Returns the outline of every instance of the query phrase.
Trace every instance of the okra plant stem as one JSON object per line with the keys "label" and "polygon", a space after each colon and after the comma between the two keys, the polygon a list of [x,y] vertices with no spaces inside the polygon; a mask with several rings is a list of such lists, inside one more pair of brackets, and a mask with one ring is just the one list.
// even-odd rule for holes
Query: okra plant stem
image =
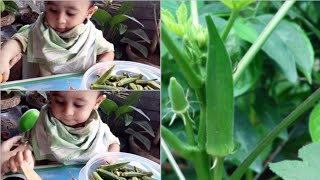
{"label": "okra plant stem", "polygon": [[234,74],[233,76],[234,82],[234,84],[236,84],[242,74],[250,63],[254,58],[257,53],[261,48],[271,34],[286,14],[296,1],[297,0],[289,0],[284,2],[284,3],[278,11],[265,28],[250,48],[244,56],[240,61],[238,65],[237,70]]}
{"label": "okra plant stem", "polygon": [[197,27],[199,26],[198,17],[198,13],[197,2],[196,0],[192,0],[190,1],[191,7],[191,13],[193,24],[196,28]]}
{"label": "okra plant stem", "polygon": [[226,40],[229,33],[239,13],[239,10],[232,10],[232,12],[229,18],[226,26],[221,36],[221,38],[224,42]]}
{"label": "okra plant stem", "polygon": [[163,140],[161,140],[161,146],[167,156],[167,157],[169,161],[172,166],[172,167],[176,173],[177,177],[178,175],[179,180],[185,180],[185,178],[179,167],[171,153],[165,141]]}
{"label": "okra plant stem", "polygon": [[185,127],[187,136],[187,140],[188,144],[192,145],[196,145],[194,133],[192,125],[192,121],[191,119],[188,111],[184,112],[182,115],[182,119],[183,117],[185,124],[186,122]]}
{"label": "okra plant stem", "polygon": [[181,51],[181,50],[172,39],[169,34],[168,30],[163,26],[161,26],[162,36],[162,38],[161,38],[168,50],[175,60],[180,70],[188,82],[191,88],[195,89],[201,87],[204,82],[201,76],[195,72],[193,68],[190,63],[190,60],[186,54]]}
{"label": "okra plant stem", "polygon": [[222,180],[222,175],[224,167],[223,163],[224,161],[224,157],[216,157],[217,159],[216,166],[214,168],[214,180]]}
{"label": "okra plant stem", "polygon": [[202,88],[196,89],[195,90],[196,96],[199,102],[200,110],[200,118],[198,132],[198,144],[200,148],[205,148],[206,138],[206,106],[205,87]]}
{"label": "okra plant stem", "polygon": [[313,106],[320,98],[320,88],[319,88],[310,96],[284,119],[263,139],[251,153],[234,172],[231,176],[231,180],[236,180],[241,179],[242,176],[247,170],[250,165],[265,148],[285,129],[294,122],[305,112]]}

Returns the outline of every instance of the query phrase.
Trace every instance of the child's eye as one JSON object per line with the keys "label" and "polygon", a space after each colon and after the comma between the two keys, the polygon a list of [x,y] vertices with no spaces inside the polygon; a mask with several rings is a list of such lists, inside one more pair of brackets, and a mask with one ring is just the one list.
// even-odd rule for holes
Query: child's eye
{"label": "child's eye", "polygon": [[77,14],[68,12],[66,14],[69,16],[75,16]]}
{"label": "child's eye", "polygon": [[80,108],[84,106],[85,105],[79,104],[74,104],[75,107]]}
{"label": "child's eye", "polygon": [[57,10],[55,9],[50,8],[49,11],[55,13],[57,13]]}
{"label": "child's eye", "polygon": [[55,103],[59,104],[63,104],[63,101],[59,100],[55,100]]}

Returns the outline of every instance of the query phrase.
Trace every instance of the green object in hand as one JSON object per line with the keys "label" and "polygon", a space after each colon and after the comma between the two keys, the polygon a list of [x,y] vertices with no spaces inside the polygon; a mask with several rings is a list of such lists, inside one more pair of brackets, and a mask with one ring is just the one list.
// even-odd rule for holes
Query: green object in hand
{"label": "green object in hand", "polygon": [[30,109],[24,113],[20,118],[19,123],[19,127],[22,132],[25,132],[29,130],[33,127],[37,120],[39,116],[40,112],[36,109]]}

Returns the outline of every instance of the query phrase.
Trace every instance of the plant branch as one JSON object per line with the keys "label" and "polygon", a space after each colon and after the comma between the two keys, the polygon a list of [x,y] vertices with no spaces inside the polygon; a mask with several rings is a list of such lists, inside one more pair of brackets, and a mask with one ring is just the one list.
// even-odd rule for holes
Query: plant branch
{"label": "plant branch", "polygon": [[198,131],[198,144],[200,148],[205,148],[206,138],[206,106],[205,87],[197,89],[195,89],[195,92],[200,105],[200,119]]}
{"label": "plant branch", "polygon": [[241,75],[254,58],[257,53],[261,48],[271,34],[279,23],[296,1],[297,0],[287,0],[289,1],[285,1],[281,8],[278,11],[265,28],[244,56],[240,61],[238,65],[237,70],[234,74],[233,76],[234,82],[235,85],[239,79]]}
{"label": "plant branch", "polygon": [[239,11],[237,10],[232,10],[232,12],[229,18],[226,26],[221,36],[221,38],[224,42],[225,41],[235,21],[239,13]]}
{"label": "plant branch", "polygon": [[222,177],[224,166],[223,167],[224,157],[216,157],[217,159],[216,166],[214,168],[214,180],[222,180]]}
{"label": "plant branch", "polygon": [[187,144],[182,142],[177,136],[165,127],[162,124],[161,127],[161,135],[164,140],[177,151],[180,155],[186,159],[192,160],[195,152],[199,151],[199,149],[194,146],[191,146]]}
{"label": "plant branch", "polygon": [[192,121],[191,119],[188,111],[187,111],[182,114],[182,118],[183,118],[186,124],[185,125],[186,132],[187,136],[187,140],[188,144],[192,145],[196,145],[195,139],[194,137],[194,133],[192,125]]}
{"label": "plant branch", "polygon": [[180,70],[188,82],[189,85],[194,89],[201,87],[204,82],[200,75],[196,73],[190,63],[190,59],[188,58],[186,54],[181,51],[181,48],[178,48],[176,44],[172,39],[169,34],[169,33],[165,27],[163,26],[161,26],[162,38],[163,43],[164,43],[168,50],[175,60]]}
{"label": "plant branch", "polygon": [[185,180],[185,178],[176,162],[169,149],[165,141],[163,139],[161,142],[161,146],[167,156],[168,159],[173,168],[177,175],[180,180]]}
{"label": "plant branch", "polygon": [[231,176],[231,180],[236,180],[241,179],[242,175],[243,175],[250,165],[265,148],[285,129],[294,122],[306,111],[314,105],[314,103],[320,99],[320,88],[319,88],[310,96],[284,119],[263,139],[251,153],[234,172]]}
{"label": "plant branch", "polygon": [[197,1],[195,0],[190,0],[191,6],[191,13],[193,24],[196,28],[197,27],[199,26],[198,17]]}

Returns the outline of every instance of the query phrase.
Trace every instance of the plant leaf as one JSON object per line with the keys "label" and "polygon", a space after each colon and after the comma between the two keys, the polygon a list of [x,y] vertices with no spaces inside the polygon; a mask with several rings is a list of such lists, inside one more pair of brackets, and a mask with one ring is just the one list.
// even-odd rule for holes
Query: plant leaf
{"label": "plant leaf", "polygon": [[118,119],[121,115],[132,112],[133,110],[130,106],[126,105],[122,105],[124,106],[120,106],[115,112],[116,118],[114,119]]}
{"label": "plant leaf", "polygon": [[[296,82],[298,77],[296,67],[301,71],[310,83],[312,81],[311,77],[312,69],[314,61],[314,51],[310,41],[304,31],[298,26],[294,23],[282,20],[279,24],[266,42],[262,47],[262,49],[279,67],[283,73],[290,82]],[[261,15],[250,21],[246,21],[246,22],[242,19],[237,19],[235,25],[236,32],[239,36],[241,38],[252,43],[255,41],[258,36],[258,33],[261,33],[269,21],[272,19],[273,15]]]}
{"label": "plant leaf", "polygon": [[98,9],[93,15],[92,17],[94,21],[95,20],[98,24],[98,25],[102,27],[106,27],[106,26],[110,21],[112,17],[108,12],[100,9]]}
{"label": "plant leaf", "polygon": [[142,27],[144,27],[144,25],[139,21],[135,18],[131,16],[125,15],[123,16],[125,16],[129,19],[130,19],[138,24]]}
{"label": "plant leaf", "polygon": [[124,118],[125,122],[125,126],[129,126],[133,121],[133,117],[127,114],[125,114]]}
{"label": "plant leaf", "polygon": [[153,130],[149,122],[145,121],[135,121],[132,123],[136,124],[145,130],[153,137],[155,137],[154,131]]}
{"label": "plant leaf", "polygon": [[240,10],[245,7],[254,2],[254,0],[221,0],[221,2],[222,2],[231,9],[239,11]]}
{"label": "plant leaf", "polygon": [[122,3],[120,8],[118,9],[116,13],[117,15],[122,14],[126,14],[133,9],[134,3],[134,1],[123,1],[123,3]]}
{"label": "plant leaf", "polygon": [[150,40],[148,36],[145,32],[146,31],[144,31],[141,29],[137,29],[133,30],[128,30],[128,32],[132,33],[138,36],[145,41],[149,43],[150,43]]}
{"label": "plant leaf", "polygon": [[127,16],[123,14],[118,14],[120,15],[116,15],[112,17],[110,23],[112,27],[123,22],[127,20],[129,18]]}
{"label": "plant leaf", "polygon": [[309,120],[309,129],[310,135],[312,139],[313,142],[320,142],[320,104],[317,104],[312,111]]}
{"label": "plant leaf", "polygon": [[300,149],[298,155],[302,160],[303,161],[297,160],[285,160],[280,162],[274,163],[270,163],[269,166],[271,170],[279,176],[286,180],[292,180],[319,179],[320,175],[319,166],[320,168],[320,142],[316,142],[318,143],[313,143],[305,146]]}
{"label": "plant leaf", "polygon": [[128,27],[125,25],[121,23],[120,23],[118,27],[119,30],[119,34],[122,35],[127,31]]}
{"label": "plant leaf", "polygon": [[19,10],[19,8],[15,2],[11,0],[7,0],[9,1],[4,1],[6,11],[7,10],[13,12],[18,12]]}
{"label": "plant leaf", "polygon": [[148,57],[148,51],[146,47],[140,44],[135,41],[132,40],[125,37],[123,37],[120,41],[120,42],[129,44],[131,46],[139,51],[144,57]]}
{"label": "plant leaf", "polygon": [[128,106],[130,107],[142,115],[150,121],[150,119],[142,110],[137,108],[133,106]]}
{"label": "plant leaf", "polygon": [[185,29],[180,26],[180,25],[176,23],[175,17],[167,10],[163,9],[161,9],[161,20],[168,28],[168,29],[178,36],[181,37],[186,33]]}
{"label": "plant leaf", "polygon": [[125,130],[125,132],[133,136],[138,140],[149,150],[150,150],[151,144],[150,140],[141,134],[137,132],[130,128],[129,128]]}
{"label": "plant leaf", "polygon": [[187,6],[186,7],[185,3],[181,3],[181,4],[176,12],[177,20],[178,24],[182,25],[187,23],[187,19],[188,15]]}
{"label": "plant leaf", "polygon": [[100,105],[99,107],[106,113],[110,113],[117,110],[118,109],[118,105],[112,100],[110,99],[105,99]]}
{"label": "plant leaf", "polygon": [[3,1],[4,0],[0,0],[0,12],[3,12],[5,9],[5,5]]}
{"label": "plant leaf", "polygon": [[137,103],[143,94],[143,92],[139,91],[134,91],[130,93],[126,98],[124,102],[125,105],[133,105]]}

